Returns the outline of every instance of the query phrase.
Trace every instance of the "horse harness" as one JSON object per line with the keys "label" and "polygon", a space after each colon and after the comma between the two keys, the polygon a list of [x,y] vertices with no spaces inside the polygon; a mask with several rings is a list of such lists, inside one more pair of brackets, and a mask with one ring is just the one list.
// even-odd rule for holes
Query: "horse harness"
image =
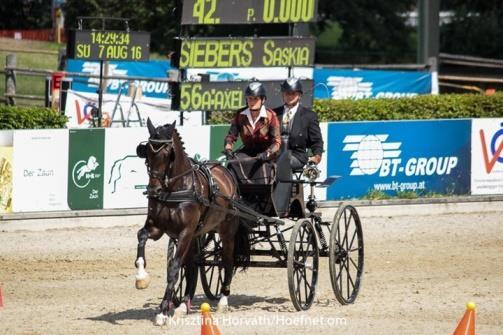
{"label": "horse harness", "polygon": [[[235,215],[239,212],[234,209],[230,209],[216,204],[214,199],[221,197],[233,203],[232,198],[221,193],[211,173],[210,167],[221,163],[217,161],[206,161],[200,162],[190,159],[191,163],[191,168],[175,176],[168,178],[167,173],[161,176],[150,170],[148,160],[146,163],[149,177],[159,179],[165,188],[166,188],[175,181],[192,173],[192,185],[195,185],[196,174],[199,170],[208,183],[208,198],[201,194],[193,187],[182,190],[172,191],[164,189],[154,192],[146,191],[147,198],[151,199],[155,199],[164,203],[172,205],[177,205],[183,202],[192,201],[197,201],[207,208],[203,214],[200,223],[204,222],[209,208],[218,209]],[[171,143],[171,140],[156,141],[152,139],[148,141],[158,142],[162,144],[157,150],[149,143],[154,153],[157,153]]]}
{"label": "horse harness", "polygon": [[[232,215],[253,220],[257,220],[257,215],[248,214],[243,204],[235,200],[236,194],[229,196],[221,193],[211,174],[210,168],[215,165],[219,165],[220,161],[205,161],[199,162],[191,159],[191,168],[171,178],[167,177],[167,173],[161,176],[152,171],[146,159],[147,170],[150,177],[160,180],[164,187],[167,188],[169,184],[182,177],[192,173],[193,185],[194,185],[197,171],[199,171],[207,181],[209,191],[208,198],[198,192],[192,187],[182,190],[172,191],[163,189],[153,192],[147,190],[143,193],[149,198],[171,205],[177,205],[183,202],[192,201],[197,201],[207,208],[203,214],[198,229],[199,229],[205,219],[209,209],[216,209]],[[161,140],[149,139],[148,143],[154,153],[158,153],[168,145],[172,143],[172,140]],[[214,202],[217,197],[223,198],[231,203],[231,208],[220,206]],[[146,158],[145,149],[147,144],[141,143],[137,148],[137,153],[138,157]],[[162,144],[159,148],[155,149],[151,142]],[[257,213],[260,219],[261,215]],[[231,174],[234,179],[236,177]],[[244,224],[240,219],[240,223]]]}

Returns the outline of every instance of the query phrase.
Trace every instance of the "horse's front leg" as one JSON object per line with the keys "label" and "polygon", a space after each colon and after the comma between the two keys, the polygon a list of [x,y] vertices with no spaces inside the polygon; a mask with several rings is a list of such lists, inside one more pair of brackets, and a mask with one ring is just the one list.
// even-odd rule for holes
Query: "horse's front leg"
{"label": "horse's front leg", "polygon": [[138,240],[137,255],[135,263],[137,270],[135,285],[136,289],[146,289],[149,285],[151,280],[149,275],[146,270],[145,246],[148,239],[152,238],[155,240],[159,239],[163,232],[148,224],[151,223],[148,219],[146,225],[138,231],[137,236]]}

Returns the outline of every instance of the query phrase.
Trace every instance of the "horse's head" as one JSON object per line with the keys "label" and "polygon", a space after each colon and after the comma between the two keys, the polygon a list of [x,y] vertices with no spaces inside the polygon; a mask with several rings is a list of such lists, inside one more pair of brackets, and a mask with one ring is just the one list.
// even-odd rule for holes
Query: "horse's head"
{"label": "horse's head", "polygon": [[149,118],[147,121],[147,126],[150,136],[147,142],[140,143],[137,147],[137,153],[138,157],[145,158],[149,177],[149,183],[147,187],[147,192],[152,193],[156,193],[163,189],[167,185],[167,181],[169,176],[169,171],[173,158],[173,135],[175,128],[176,121],[171,124],[167,124],[156,128]]}

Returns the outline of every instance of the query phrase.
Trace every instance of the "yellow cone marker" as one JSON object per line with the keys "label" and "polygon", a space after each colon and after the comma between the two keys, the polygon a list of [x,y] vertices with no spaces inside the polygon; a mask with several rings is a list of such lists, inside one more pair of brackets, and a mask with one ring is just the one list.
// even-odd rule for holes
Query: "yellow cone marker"
{"label": "yellow cone marker", "polygon": [[200,308],[201,310],[201,312],[209,312],[211,309],[210,305],[207,303],[203,303]]}

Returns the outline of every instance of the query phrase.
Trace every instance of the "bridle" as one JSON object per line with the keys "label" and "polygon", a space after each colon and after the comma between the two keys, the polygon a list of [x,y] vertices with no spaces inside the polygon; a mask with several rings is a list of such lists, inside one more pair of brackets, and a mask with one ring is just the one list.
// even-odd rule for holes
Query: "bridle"
{"label": "bridle", "polygon": [[[163,189],[168,189],[169,184],[190,173],[192,173],[197,169],[193,166],[189,169],[173,177],[169,177],[173,162],[171,159],[168,163],[169,165],[165,170],[163,174],[157,171],[153,171],[148,161],[148,157],[145,157],[145,163],[147,168],[147,172],[150,178],[159,180],[160,183]],[[168,139],[157,140],[159,139],[149,139],[145,145],[148,145],[154,154],[156,155],[162,151],[162,150],[166,150],[169,158],[171,158],[171,153],[173,150],[173,139],[166,140]],[[157,149],[155,148],[160,145]],[[162,192],[162,190],[159,191]]]}
{"label": "bridle", "polygon": [[[173,139],[165,140],[149,139],[145,145],[150,147],[150,149],[155,155],[159,154],[162,150],[166,150],[168,154],[168,157],[171,157],[171,152],[173,149]],[[168,178],[170,167],[166,168],[163,173],[157,171],[153,171],[149,163],[148,156],[145,159],[145,164],[147,168],[147,172],[150,178],[159,180],[159,181],[163,187],[166,187],[168,183],[169,177]]]}

